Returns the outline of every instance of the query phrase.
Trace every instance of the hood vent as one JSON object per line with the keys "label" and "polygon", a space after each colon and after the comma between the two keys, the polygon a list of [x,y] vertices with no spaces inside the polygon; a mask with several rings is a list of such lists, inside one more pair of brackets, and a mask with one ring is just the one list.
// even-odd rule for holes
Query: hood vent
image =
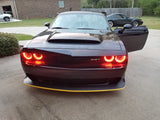
{"label": "hood vent", "polygon": [[91,34],[79,33],[56,33],[54,34],[48,38],[48,42],[55,43],[71,43],[75,44],[73,43],[84,44],[82,43],[87,44],[97,44],[102,42],[97,38],[93,36],[89,35]]}

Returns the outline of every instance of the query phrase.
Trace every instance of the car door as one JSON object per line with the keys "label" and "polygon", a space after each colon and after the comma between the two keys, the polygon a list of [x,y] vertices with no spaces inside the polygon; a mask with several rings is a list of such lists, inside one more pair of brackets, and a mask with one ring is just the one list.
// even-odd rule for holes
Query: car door
{"label": "car door", "polygon": [[119,26],[123,25],[123,21],[122,17],[118,14],[115,14],[114,17],[114,24],[115,22],[117,26]]}
{"label": "car door", "polygon": [[130,21],[129,17],[126,16],[122,14],[118,14],[122,17],[122,21],[123,25],[131,23],[130,22]]}
{"label": "car door", "polygon": [[120,28],[114,30],[114,31],[120,38],[124,44],[128,52],[136,51],[137,50],[141,50],[144,46],[146,42],[148,35],[149,31],[148,33],[148,28],[145,26],[140,26],[138,27],[134,27],[130,29],[126,29],[122,32],[124,33],[118,32],[123,30],[122,29],[118,29]]}
{"label": "car door", "polygon": [[127,17],[123,15],[119,14],[116,14],[117,20],[118,25],[121,26],[125,25],[127,22]]}
{"label": "car door", "polygon": [[0,20],[3,19],[3,16],[0,12]]}

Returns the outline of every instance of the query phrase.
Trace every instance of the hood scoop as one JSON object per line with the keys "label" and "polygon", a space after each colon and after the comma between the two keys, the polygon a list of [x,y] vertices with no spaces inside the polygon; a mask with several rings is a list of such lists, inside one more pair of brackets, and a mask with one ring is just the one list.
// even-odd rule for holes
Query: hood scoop
{"label": "hood scoop", "polygon": [[91,43],[95,44],[93,43],[97,44],[102,42],[97,38],[94,36],[90,34],[82,33],[54,33],[56,34],[51,34],[48,39],[48,42],[57,43],[83,43],[81,44],[86,43],[88,43],[91,44],[89,43],[93,44]]}

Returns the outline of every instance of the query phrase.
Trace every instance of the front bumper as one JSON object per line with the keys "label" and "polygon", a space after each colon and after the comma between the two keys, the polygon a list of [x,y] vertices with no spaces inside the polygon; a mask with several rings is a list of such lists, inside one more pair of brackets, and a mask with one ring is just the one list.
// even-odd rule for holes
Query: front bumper
{"label": "front bumper", "polygon": [[28,77],[27,76],[24,80],[24,83],[25,85],[33,87],[38,88],[44,89],[57,91],[70,92],[99,92],[110,91],[114,91],[121,90],[125,88],[125,80],[123,76],[118,82],[111,84],[106,83],[98,84],[85,84],[75,85],[73,86],[72,84],[70,85],[67,84],[67,85],[49,84],[44,84],[36,82],[37,83],[32,82],[32,80]]}

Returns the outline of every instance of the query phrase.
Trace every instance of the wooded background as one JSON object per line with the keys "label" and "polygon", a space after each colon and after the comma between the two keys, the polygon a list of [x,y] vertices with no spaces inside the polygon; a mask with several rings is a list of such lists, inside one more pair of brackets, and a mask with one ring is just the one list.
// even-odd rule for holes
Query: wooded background
{"label": "wooded background", "polygon": [[122,13],[127,16],[132,17],[141,17],[142,15],[142,9],[140,8],[81,8],[82,11],[86,11],[99,12],[105,12],[107,16],[108,15],[114,13]]}
{"label": "wooded background", "polygon": [[160,0],[82,0],[82,8],[136,8],[134,7],[138,8],[142,8],[143,14],[144,15],[151,15],[160,16]]}

